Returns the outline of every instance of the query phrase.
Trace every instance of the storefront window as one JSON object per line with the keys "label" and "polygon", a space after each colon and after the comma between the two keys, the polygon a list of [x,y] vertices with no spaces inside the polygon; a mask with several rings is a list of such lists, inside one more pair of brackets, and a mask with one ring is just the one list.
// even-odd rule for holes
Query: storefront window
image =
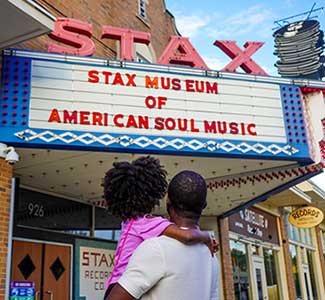
{"label": "storefront window", "polygon": [[275,265],[276,267],[274,251],[270,249],[263,249],[263,253],[264,259],[265,269],[267,284],[267,290],[269,299],[277,300],[279,299],[278,292],[278,288]]}
{"label": "storefront window", "polygon": [[309,270],[311,283],[312,287],[312,292],[314,299],[318,299],[316,294],[317,294],[316,284],[316,280],[315,275],[313,264],[312,253],[314,251],[310,250],[307,250],[307,257]]}
{"label": "storefront window", "polygon": [[230,243],[232,261],[233,271],[234,284],[235,296],[235,300],[249,300],[249,275],[248,271],[247,252],[245,243],[238,242],[231,240]]}
{"label": "storefront window", "polygon": [[300,282],[299,281],[297,262],[297,251],[295,246],[294,245],[290,245],[289,247],[292,261],[292,270],[295,284],[297,299],[301,299],[302,295],[301,294]]}

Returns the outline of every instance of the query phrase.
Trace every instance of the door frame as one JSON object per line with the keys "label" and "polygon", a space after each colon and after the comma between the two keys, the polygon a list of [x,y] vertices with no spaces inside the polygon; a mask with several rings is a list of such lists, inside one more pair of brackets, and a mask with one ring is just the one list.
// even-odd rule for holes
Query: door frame
{"label": "door frame", "polygon": [[253,280],[256,282],[253,294],[254,294],[253,299],[254,299],[258,300],[258,289],[256,279],[256,268],[262,269],[261,270],[262,290],[263,296],[263,300],[268,300],[267,284],[265,271],[264,258],[259,256],[253,255],[252,258],[252,266]]}
{"label": "door frame", "polygon": [[[74,299],[73,298],[73,284],[74,278],[72,277],[73,275],[74,264],[73,255],[73,244],[69,244],[58,242],[53,242],[45,240],[36,240],[32,239],[24,238],[13,237],[12,240],[35,243],[41,244],[45,244],[61,246],[69,247],[70,249],[70,291],[69,296],[70,300]],[[11,256],[12,258],[12,254],[11,252]],[[10,269],[10,273],[11,275],[11,271]]]}

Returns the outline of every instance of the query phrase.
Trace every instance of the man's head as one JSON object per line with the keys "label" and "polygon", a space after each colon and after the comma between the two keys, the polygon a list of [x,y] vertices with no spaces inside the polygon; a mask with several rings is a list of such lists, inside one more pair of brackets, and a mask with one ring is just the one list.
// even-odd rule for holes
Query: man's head
{"label": "man's head", "polygon": [[207,204],[206,200],[207,190],[205,179],[200,175],[193,171],[182,171],[175,176],[171,181],[168,187],[168,192],[169,204],[175,211],[178,216],[192,219],[197,220],[200,218],[202,211],[206,206]]}

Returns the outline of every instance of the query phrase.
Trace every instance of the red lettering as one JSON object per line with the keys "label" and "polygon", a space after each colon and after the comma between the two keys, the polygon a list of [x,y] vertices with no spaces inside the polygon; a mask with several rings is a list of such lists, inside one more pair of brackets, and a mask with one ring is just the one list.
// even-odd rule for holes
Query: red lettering
{"label": "red lettering", "polygon": [[83,258],[82,265],[83,266],[89,266],[89,252],[83,252],[82,255],[82,260]]}
{"label": "red lettering", "polygon": [[77,111],[73,111],[70,115],[69,112],[66,110],[64,110],[63,113],[63,123],[70,123],[77,124]]}
{"label": "red lettering", "polygon": [[247,129],[247,130],[250,136],[251,135],[256,136],[257,134],[255,130],[256,128],[256,124],[250,123],[252,124],[248,124]]}
{"label": "red lettering", "polygon": [[193,85],[194,85],[194,80],[185,80],[186,87],[186,91],[191,92],[195,92]]}
{"label": "red lettering", "polygon": [[174,130],[176,126],[176,123],[174,119],[172,118],[167,118],[165,121],[165,125],[166,129],[170,130]]}
{"label": "red lettering", "polygon": [[90,70],[88,73],[88,82],[94,83],[98,83],[99,82],[98,71],[94,70]]}
{"label": "red lettering", "polygon": [[211,93],[218,94],[218,87],[217,83],[215,83],[211,84],[210,82],[206,82],[206,93]]}
{"label": "red lettering", "polygon": [[163,121],[164,123],[164,118],[158,117],[159,118],[155,118],[155,124],[154,128],[158,130],[162,130],[164,129],[164,125]]}
{"label": "red lettering", "polygon": [[191,128],[191,132],[199,132],[199,129],[197,128],[195,128],[195,120],[194,119],[190,119]]}
{"label": "red lettering", "polygon": [[109,84],[109,77],[113,74],[110,72],[104,71],[102,72],[105,78],[105,84]]}
{"label": "red lettering", "polygon": [[61,121],[59,113],[57,109],[53,109],[48,120],[48,122],[54,122],[61,123]]}
{"label": "red lettering", "polygon": [[165,78],[166,77],[161,77],[161,87],[164,89],[170,89],[171,86],[171,82],[169,77]]}
{"label": "red lettering", "polygon": [[177,119],[178,123],[178,127],[180,131],[185,131],[187,130],[187,126],[188,120],[186,119]]}
{"label": "red lettering", "polygon": [[217,131],[216,127],[216,123],[217,122],[213,121],[211,123],[210,125],[208,121],[204,121],[204,126],[206,134],[207,133],[211,133],[209,132],[216,133]]}
{"label": "red lettering", "polygon": [[152,96],[149,96],[145,98],[145,105],[149,108],[151,109],[156,107],[156,98]]}
{"label": "red lettering", "polygon": [[176,78],[173,78],[172,81],[172,89],[175,90],[180,90],[181,88],[180,79]]}
{"label": "red lettering", "polygon": [[48,43],[48,52],[54,52],[64,54],[68,54],[84,56],[90,56],[94,54],[95,50],[95,43],[91,40],[92,30],[92,25],[88,23],[83,22],[79,20],[67,18],[58,18],[55,22],[54,31],[49,34],[51,38],[57,41],[73,47],[75,48],[62,46],[51,42]]}
{"label": "red lettering", "polygon": [[150,34],[146,32],[137,31],[128,29],[121,28],[109,26],[102,26],[102,33],[101,38],[107,38],[121,41],[120,42],[120,59],[123,60],[135,61],[134,55],[135,51],[134,50],[134,43],[140,43],[148,45],[150,42]]}
{"label": "red lettering", "polygon": [[192,67],[197,68],[209,69],[201,57],[195,49],[191,43],[188,38],[176,36],[172,36],[168,45],[157,62],[159,64],[171,64],[184,65]]}
{"label": "red lettering", "polygon": [[158,83],[158,78],[157,76],[152,79],[151,80],[150,76],[146,76],[145,79],[145,84],[146,88],[153,88],[157,89],[159,88]]}
{"label": "red lettering", "polygon": [[242,135],[246,135],[245,130],[245,124],[244,123],[240,123],[241,129],[241,133]]}
{"label": "red lettering", "polygon": [[97,257],[100,256],[100,253],[91,252],[90,254],[92,254],[90,255],[94,257],[94,266],[95,266],[99,265],[97,263]]}
{"label": "red lettering", "polygon": [[219,133],[224,134],[227,132],[227,124],[226,122],[222,122],[218,121],[217,123],[218,131]]}
{"label": "red lettering", "polygon": [[149,120],[148,116],[138,116],[139,128],[149,129]]}
{"label": "red lettering", "polygon": [[127,125],[126,123],[126,128],[132,127],[134,128],[138,128],[137,124],[133,115],[130,115],[128,118]]}
{"label": "red lettering", "polygon": [[81,111],[79,112],[80,118],[80,124],[85,125],[90,125],[89,117],[90,113],[91,112],[85,111]]}
{"label": "red lettering", "polygon": [[123,123],[119,123],[119,120],[124,118],[124,115],[122,114],[118,114],[114,116],[113,121],[115,125],[116,126],[121,128],[125,126],[124,125]]}
{"label": "red lettering", "polygon": [[204,86],[205,82],[203,81],[195,81],[195,90],[198,92],[203,93],[205,89],[205,84]]}
{"label": "red lettering", "polygon": [[134,82],[136,75],[137,74],[129,74],[127,73],[125,74],[128,79],[128,81],[126,85],[129,86],[136,86],[136,83]]}
{"label": "red lettering", "polygon": [[158,109],[161,109],[162,107],[162,106],[166,105],[167,97],[158,96]]}
{"label": "red lettering", "polygon": [[237,134],[239,133],[238,124],[239,123],[233,122],[232,121],[229,125],[230,129],[230,134]]}
{"label": "red lettering", "polygon": [[92,118],[93,116],[92,124],[95,125],[103,126],[102,119],[103,119],[103,115],[101,113],[97,112],[93,112]]}
{"label": "red lettering", "polygon": [[122,77],[120,73],[116,73],[112,84],[114,85],[118,85],[116,84],[124,86],[124,83]]}
{"label": "red lettering", "polygon": [[105,267],[108,267],[108,262],[106,258],[106,256],[104,253],[101,258],[98,266],[100,267],[103,263],[107,266]]}

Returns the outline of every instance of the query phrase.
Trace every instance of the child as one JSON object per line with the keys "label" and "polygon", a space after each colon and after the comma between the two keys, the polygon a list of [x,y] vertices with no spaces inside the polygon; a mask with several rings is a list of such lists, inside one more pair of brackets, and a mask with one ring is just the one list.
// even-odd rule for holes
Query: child
{"label": "child", "polygon": [[181,229],[166,219],[159,217],[155,217],[150,214],[155,206],[159,204],[160,200],[164,197],[167,189],[166,172],[160,164],[159,160],[149,156],[145,157],[140,157],[131,163],[127,162],[117,162],[113,164],[113,168],[107,172],[103,182],[105,200],[107,201],[108,208],[114,216],[120,217],[122,221],[121,235],[118,242],[115,260],[115,265],[112,274],[107,283],[106,298],[125,270],[129,260],[134,251],[140,243],[149,238],[165,235],[176,239],[186,244],[197,243],[206,243],[212,252],[214,249],[210,234],[199,230],[191,230]]}

